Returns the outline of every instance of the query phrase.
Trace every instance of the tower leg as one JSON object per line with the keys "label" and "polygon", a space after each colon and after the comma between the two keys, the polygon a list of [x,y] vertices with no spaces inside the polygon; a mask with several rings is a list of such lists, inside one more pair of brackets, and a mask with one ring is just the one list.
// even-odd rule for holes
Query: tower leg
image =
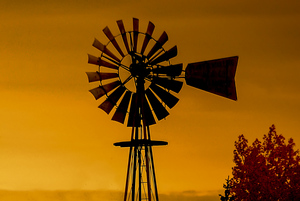
{"label": "tower leg", "polygon": [[156,180],[155,171],[153,157],[152,151],[152,147],[149,147],[150,151],[150,155],[152,167],[153,177],[153,181],[155,193],[156,201],[159,201],[158,194],[158,192]]}
{"label": "tower leg", "polygon": [[[153,157],[152,148],[153,147],[149,146],[150,160],[151,160],[153,175],[153,180],[155,192],[156,200],[159,201],[158,194],[156,179],[155,173],[154,162]],[[150,131],[148,126],[147,129],[149,140],[150,138]]]}
{"label": "tower leg", "polygon": [[[125,188],[124,201],[128,200],[127,199],[128,192],[128,188],[130,173],[130,169],[132,154],[132,146],[130,146],[129,156],[128,161],[127,173],[126,180]],[[133,139],[134,133],[134,126],[132,129],[131,140]]]}

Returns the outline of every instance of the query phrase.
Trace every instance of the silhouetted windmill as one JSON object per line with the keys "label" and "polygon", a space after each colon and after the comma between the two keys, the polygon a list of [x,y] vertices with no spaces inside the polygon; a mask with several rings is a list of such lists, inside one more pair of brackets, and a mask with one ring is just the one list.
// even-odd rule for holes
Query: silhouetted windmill
{"label": "silhouetted windmill", "polygon": [[234,77],[237,65],[238,56],[188,64],[183,72],[183,63],[171,65],[170,60],[177,55],[177,45],[168,50],[162,48],[169,38],[164,31],[156,41],[152,36],[155,27],[153,23],[149,22],[145,33],[139,31],[139,19],[133,18],[133,31],[126,31],[122,20],[116,21],[120,31],[120,35],[113,35],[107,26],[102,30],[109,40],[105,46],[95,38],[93,46],[102,52],[99,57],[88,55],[88,63],[97,65],[100,68],[95,72],[87,72],[89,82],[100,81],[100,85],[90,91],[97,100],[105,95],[106,99],[98,106],[108,114],[115,108],[112,120],[123,123],[127,120],[127,126],[132,128],[131,137],[130,141],[114,143],[115,146],[126,147],[130,148],[124,198],[124,201],[129,200],[135,201],[136,200],[159,200],[158,195],[152,151],[152,146],[167,145],[168,143],[164,141],[157,141],[151,140],[149,126],[155,124],[157,120],[163,119],[170,114],[166,108],[171,108],[175,106],[179,99],[173,94],[178,92],[182,89],[183,82],[177,80],[185,77],[186,84],[233,100],[237,100]]}

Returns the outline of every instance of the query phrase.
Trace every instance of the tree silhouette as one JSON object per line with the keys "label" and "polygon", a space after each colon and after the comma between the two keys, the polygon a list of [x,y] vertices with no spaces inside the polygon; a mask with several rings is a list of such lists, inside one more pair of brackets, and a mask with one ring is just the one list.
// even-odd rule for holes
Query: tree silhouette
{"label": "tree silhouette", "polygon": [[231,190],[232,186],[230,185],[231,181],[231,179],[229,179],[229,175],[227,180],[226,178],[226,184],[223,184],[223,188],[225,189],[225,196],[223,196],[220,194],[219,193],[220,199],[222,201],[232,201],[234,200],[234,196],[229,195],[231,194]]}
{"label": "tree silhouette", "polygon": [[261,200],[268,200],[293,201],[300,200],[300,161],[299,150],[294,150],[295,144],[291,138],[286,145],[285,139],[282,135],[278,135],[275,130],[275,126],[273,124],[270,128],[269,133],[263,137],[263,142],[261,142],[257,139],[250,145],[248,145],[248,140],[242,135],[240,135],[235,143],[234,158],[235,165],[233,168],[233,179],[231,180],[232,192],[235,196],[236,200],[246,201]]}

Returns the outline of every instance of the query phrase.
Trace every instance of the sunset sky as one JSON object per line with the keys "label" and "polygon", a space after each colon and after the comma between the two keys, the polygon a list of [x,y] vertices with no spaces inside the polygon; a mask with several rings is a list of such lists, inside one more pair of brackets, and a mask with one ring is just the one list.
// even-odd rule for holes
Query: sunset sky
{"label": "sunset sky", "polygon": [[236,75],[236,82],[238,101],[234,101],[185,85],[178,95],[180,100],[167,118],[150,127],[152,139],[168,141],[169,146],[153,148],[159,192],[202,196],[213,195],[217,198],[225,179],[232,173],[234,142],[241,133],[251,142],[256,138],[262,139],[272,124],[287,138],[293,138],[296,144],[296,148],[300,148],[299,124],[300,120],[300,1],[296,0],[287,1],[279,0],[272,1],[258,0],[247,1],[157,0],[150,1],[142,0],[76,0],[14,1],[0,0],[0,7],[0,93],[0,189],[9,190],[105,190],[124,191],[128,149],[113,146],[113,142],[129,140],[131,130],[124,125],[110,120],[111,116],[97,108],[100,103],[87,91],[95,85],[89,85],[85,71],[96,71],[97,67],[87,63],[87,53],[100,57],[100,52],[91,46],[95,38],[106,44],[108,40],[101,30],[108,25],[114,35],[119,34],[116,21],[122,19],[126,29],[132,30],[132,17],[140,19],[140,30],[145,33],[148,22],[152,21],[155,25],[153,37],[157,39],[164,30],[168,33],[169,41],[164,45],[168,49],[177,44],[179,55],[170,61],[174,63],[184,63],[184,69],[188,63],[239,55],[239,60]]}

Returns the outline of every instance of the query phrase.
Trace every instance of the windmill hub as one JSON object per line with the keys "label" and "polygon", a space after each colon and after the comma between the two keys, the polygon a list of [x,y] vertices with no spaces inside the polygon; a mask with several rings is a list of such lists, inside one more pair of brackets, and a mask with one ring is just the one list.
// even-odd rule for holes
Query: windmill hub
{"label": "windmill hub", "polygon": [[148,66],[142,61],[138,61],[137,59],[135,62],[130,65],[130,71],[132,76],[134,77],[138,77],[145,78],[148,74],[149,76],[150,70],[146,68]]}
{"label": "windmill hub", "polygon": [[151,69],[147,69],[147,65],[145,59],[145,57],[142,57],[133,52],[130,53],[130,54],[132,58],[132,63],[129,70],[132,76],[135,77],[139,77],[143,79],[149,75],[151,71],[149,70]]}

